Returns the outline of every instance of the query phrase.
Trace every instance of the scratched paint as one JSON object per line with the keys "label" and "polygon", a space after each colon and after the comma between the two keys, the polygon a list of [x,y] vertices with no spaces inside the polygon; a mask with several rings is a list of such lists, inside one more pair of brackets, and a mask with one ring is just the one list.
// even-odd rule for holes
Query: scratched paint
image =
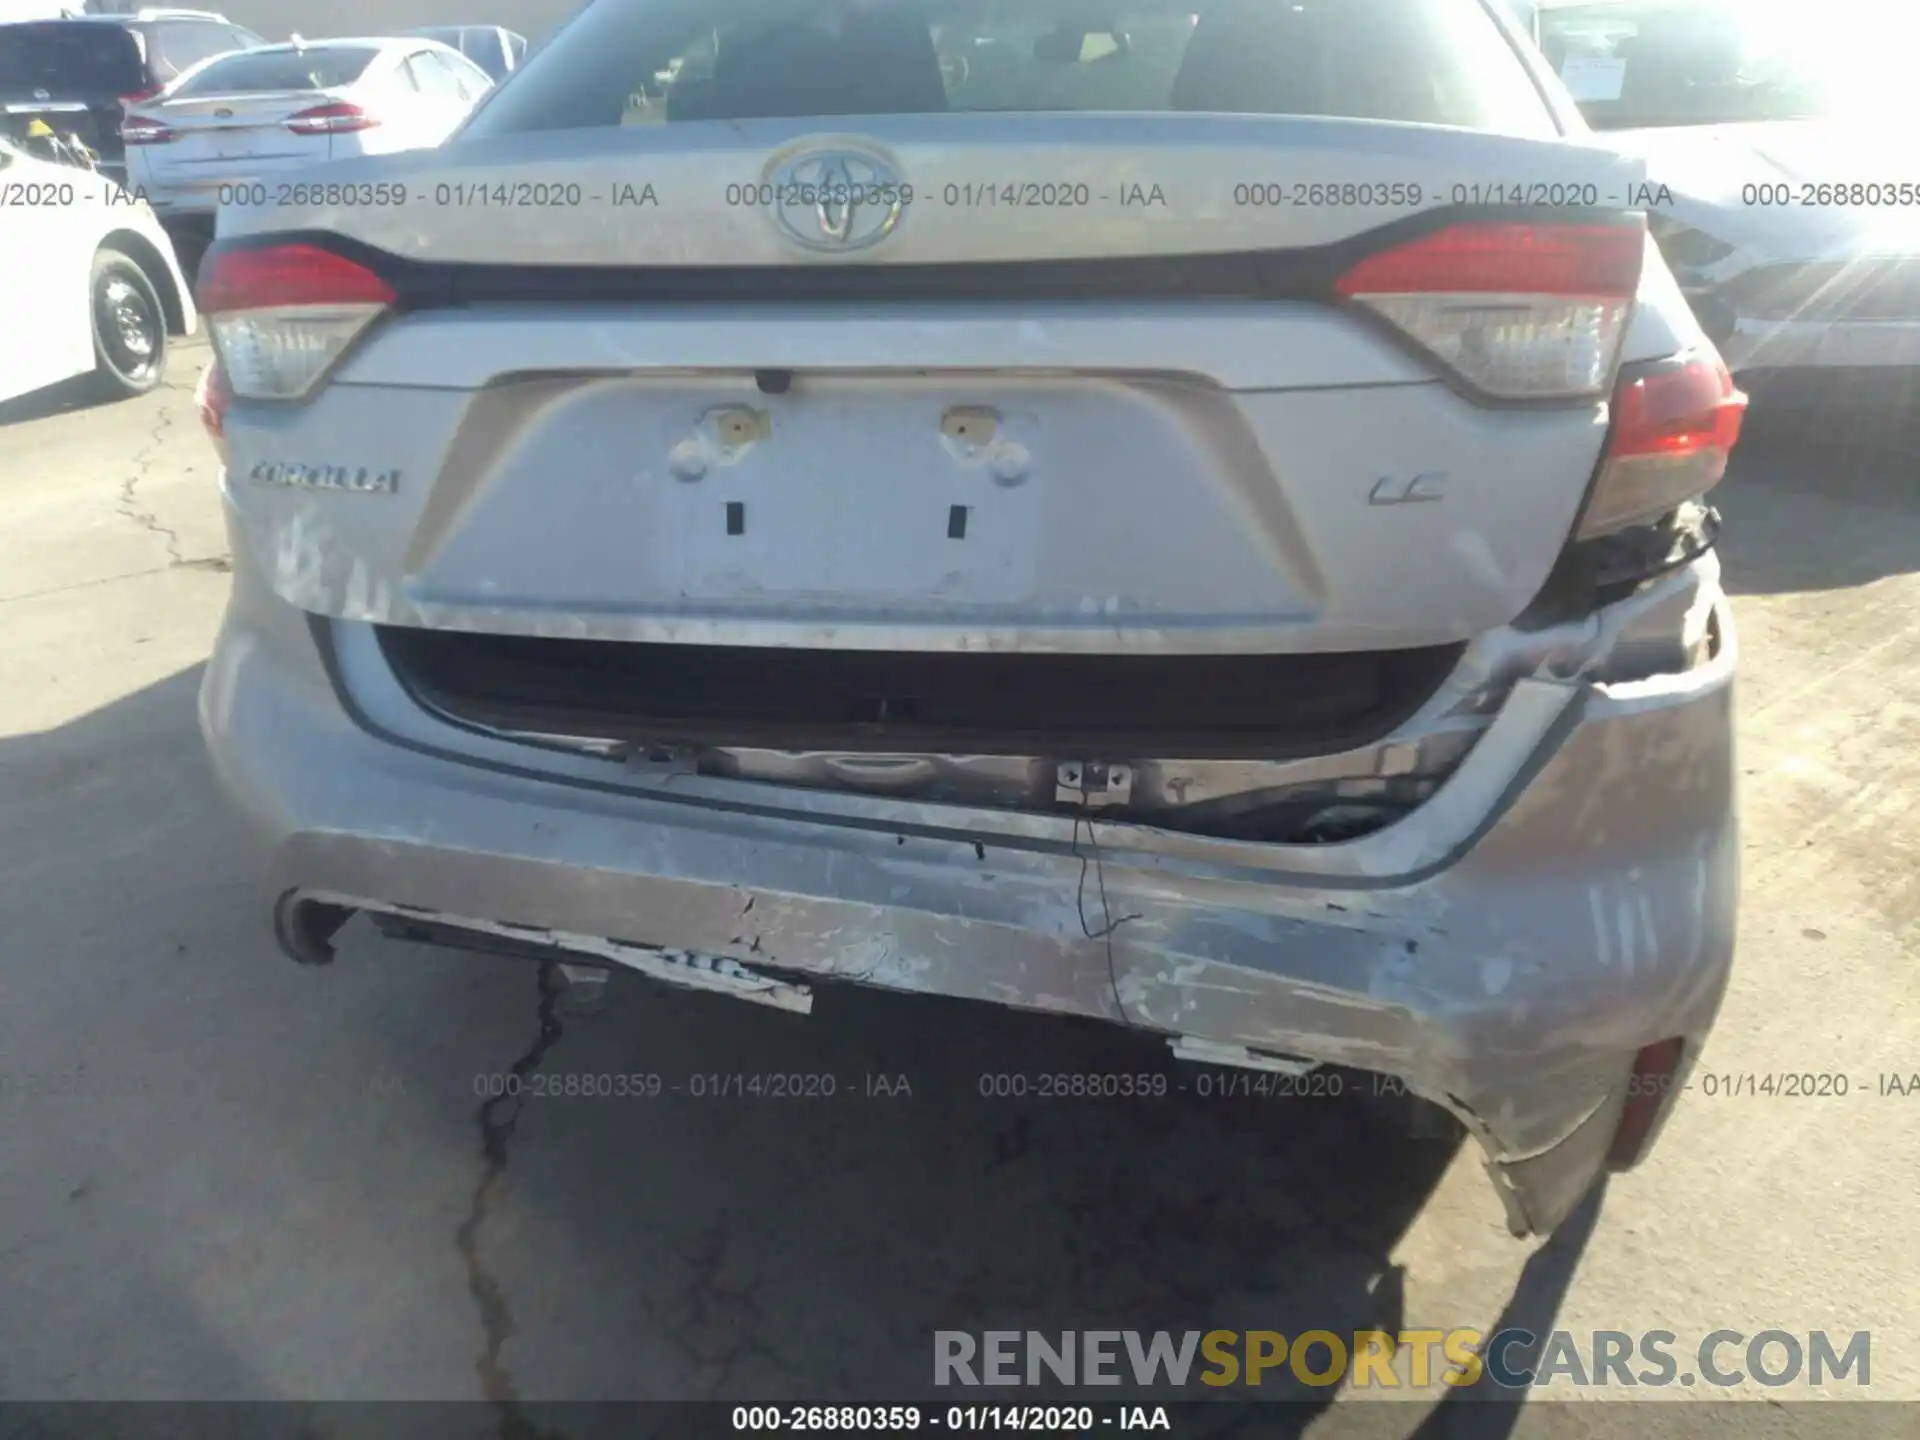
{"label": "scratched paint", "polygon": [[[653,950],[564,928],[543,932],[564,947],[680,983],[797,1010],[812,992],[737,959],[753,942],[780,971],[1127,1021],[1169,1035],[1266,1049],[1393,1074],[1470,1115],[1497,1165],[1539,1155],[1591,1111],[1598,1082],[1654,1021],[1695,1025],[1716,1001],[1731,937],[1720,837],[1587,877],[1621,840],[1643,834],[1646,805],[1669,806],[1677,844],[1691,810],[1712,812],[1726,759],[1713,750],[1720,721],[1687,688],[1723,685],[1711,676],[1602,686],[1559,673],[1570,638],[1502,642],[1537,667],[1516,677],[1494,656],[1441,703],[1467,706],[1494,676],[1508,686],[1505,703],[1479,716],[1479,739],[1433,798],[1405,820],[1361,839],[1328,846],[1238,845],[1132,824],[1098,826],[1108,914],[1140,916],[1100,940],[1084,935],[1074,898],[1078,874],[1068,819],[682,775],[586,806],[558,796],[531,809],[478,773],[458,792],[435,788],[402,759],[385,769],[380,793],[355,792],[364,814],[391,805],[391,825],[360,837],[337,833],[338,785],[312,777],[323,810],[285,796],[292,823],[362,855],[362,872],[398,889],[445,885],[449,855],[539,855],[545,866],[590,865],[610,902],[630,884],[670,897],[683,949]],[[319,497],[287,514],[271,561],[286,586],[326,587],[377,613],[415,604],[350,566],[330,571],[324,501],[370,497]],[[481,913],[496,894],[477,885],[442,897],[451,922],[525,939]],[[1642,983],[1656,964],[1687,1012],[1652,1013]],[[472,608],[426,606],[436,623],[476,624]],[[718,806],[751,799],[768,812],[746,823]],[[1656,941],[1682,915],[1690,945],[1664,948]],[[1669,783],[1674,766],[1705,771],[1682,790]],[[1460,721],[1451,708],[1411,722]],[[722,887],[725,915],[701,897]],[[286,745],[279,731],[245,743]],[[1557,855],[1565,876],[1534,863]],[[739,928],[749,900],[757,929]],[[823,858],[817,831],[836,833]],[[902,846],[891,823],[916,833]]]}

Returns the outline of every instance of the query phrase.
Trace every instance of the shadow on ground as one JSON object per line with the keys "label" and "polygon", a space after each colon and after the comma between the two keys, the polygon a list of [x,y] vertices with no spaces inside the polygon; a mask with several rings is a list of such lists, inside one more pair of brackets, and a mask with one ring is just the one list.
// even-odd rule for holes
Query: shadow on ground
{"label": "shadow on ground", "polygon": [[[119,397],[107,398],[97,389],[92,375],[78,375],[0,403],[0,429],[85,410],[104,409],[131,401]],[[210,359],[203,328],[198,336],[170,336],[165,385],[192,389],[198,382],[201,370]]]}
{"label": "shadow on ground", "polygon": [[1713,495],[1725,522],[1721,543],[1727,587],[1732,594],[1774,594],[1850,588],[1920,570],[1920,426],[1882,412],[1849,419],[1838,412],[1771,408],[1757,400],[1725,480]]}
{"label": "shadow on ground", "polygon": [[[1401,1329],[1401,1278],[1388,1257],[1455,1154],[1455,1139],[1406,1139],[1402,1106],[1362,1093],[1317,1100],[1210,1096],[1151,1039],[1040,1016],[849,989],[822,990],[810,1019],[618,977],[597,1014],[556,1009],[534,962],[445,952],[384,940],[356,920],[333,967],[304,971],[277,957],[248,881],[259,858],[217,797],[193,722],[195,669],[50,732],[0,741],[0,933],[10,937],[0,1047],[13,1076],[0,1245],[12,1278],[0,1296],[0,1392],[16,1398],[488,1397],[508,1420],[536,1401],[636,1398],[835,1399],[929,1396],[935,1330]],[[1163,1099],[1044,1098],[1046,1076],[1128,1076]],[[1549,1321],[1571,1270],[1530,1267],[1529,1311]],[[1262,1419],[1259,1434],[1297,1432],[1311,1409]],[[1270,1398],[1328,1398],[1269,1376]],[[520,1103],[484,1103],[519,1074]]]}
{"label": "shadow on ground", "polygon": [[0,403],[0,428],[7,427],[108,403],[94,390],[92,377],[84,374]]}

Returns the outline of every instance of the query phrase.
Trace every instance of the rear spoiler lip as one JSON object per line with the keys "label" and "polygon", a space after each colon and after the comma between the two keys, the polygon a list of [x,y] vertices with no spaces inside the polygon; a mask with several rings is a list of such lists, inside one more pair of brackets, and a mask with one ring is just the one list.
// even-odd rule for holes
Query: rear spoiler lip
{"label": "rear spoiler lip", "polygon": [[218,239],[207,255],[297,242],[326,248],[379,274],[398,293],[402,309],[424,310],[490,303],[535,303],[587,299],[640,304],[788,303],[1203,298],[1335,300],[1334,281],[1363,257],[1461,222],[1620,223],[1641,212],[1616,208],[1450,205],[1421,211],[1326,245],[1287,249],[1069,259],[781,266],[539,265],[423,260],[394,254],[332,230],[292,229]]}
{"label": "rear spoiler lip", "polygon": [[328,250],[379,275],[395,293],[394,314],[429,312],[494,304],[605,304],[680,307],[765,303],[812,305],[931,303],[1237,300],[1251,302],[1309,302],[1339,309],[1433,371],[1435,380],[1478,408],[1493,410],[1560,410],[1600,403],[1586,398],[1515,399],[1488,395],[1473,387],[1373,309],[1338,295],[1338,278],[1364,257],[1462,222],[1601,224],[1645,223],[1641,211],[1620,208],[1449,205],[1405,216],[1327,245],[1287,249],[1059,260],[772,266],[561,266],[425,260],[401,256],[334,231],[301,227],[216,239],[204,254],[201,273],[222,254],[300,243]]}

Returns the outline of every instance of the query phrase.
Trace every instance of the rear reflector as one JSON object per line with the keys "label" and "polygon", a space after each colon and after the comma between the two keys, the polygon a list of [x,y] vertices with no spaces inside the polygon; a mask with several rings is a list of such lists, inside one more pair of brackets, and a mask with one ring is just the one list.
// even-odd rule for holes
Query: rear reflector
{"label": "rear reflector", "polygon": [[123,143],[129,145],[152,145],[169,143],[177,139],[177,134],[171,127],[156,119],[144,116],[129,116],[121,123],[120,132]]}
{"label": "rear reflector", "polygon": [[220,363],[216,358],[202,373],[195,392],[195,399],[203,427],[224,463],[227,451],[224,424],[225,416],[232,394]]}
{"label": "rear reflector", "polygon": [[1723,477],[1741,430],[1748,397],[1737,389],[1721,357],[1712,350],[1650,368],[1632,368],[1621,376],[1614,395],[1612,427],[1601,469],[1574,538],[1589,539],[1654,520],[1714,487]]}
{"label": "rear reflector", "polygon": [[1627,1095],[1607,1157],[1608,1169],[1616,1172],[1630,1169],[1643,1158],[1659,1117],[1672,1096],[1684,1050],[1684,1040],[1676,1037],[1657,1042],[1637,1052],[1630,1076]]}
{"label": "rear reflector", "polygon": [[1386,319],[1473,388],[1492,398],[1518,400],[1598,398],[1606,393],[1613,378],[1645,255],[1645,223],[1637,216],[1621,223],[1481,222],[1457,224],[1360,261],[1337,280],[1336,291]]}
{"label": "rear reflector", "polygon": [[361,333],[395,301],[394,291],[377,275],[361,265],[313,245],[292,243],[257,248],[209,251],[201,269],[199,302],[234,396],[250,399],[295,399],[308,393]]}
{"label": "rear reflector", "polygon": [[379,120],[358,106],[347,102],[335,102],[300,111],[284,120],[285,128],[297,134],[318,135],[362,131],[378,125]]}

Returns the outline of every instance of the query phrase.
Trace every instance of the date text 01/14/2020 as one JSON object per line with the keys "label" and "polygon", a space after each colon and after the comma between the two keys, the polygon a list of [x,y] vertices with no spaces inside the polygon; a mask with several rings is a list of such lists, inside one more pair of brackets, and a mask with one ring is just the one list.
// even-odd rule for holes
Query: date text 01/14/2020
{"label": "date text 01/14/2020", "polygon": [[742,1405],[731,1408],[731,1428],[737,1432],[911,1432],[923,1429],[963,1432],[1000,1431],[1083,1434],[1094,1429],[1172,1431],[1173,1425],[1165,1406],[1121,1405],[974,1405],[924,1409],[916,1405]]}
{"label": "date text 01/14/2020", "polygon": [[[1113,1073],[1065,1072],[982,1072],[975,1083],[978,1095],[990,1099],[1099,1099],[1166,1098],[1175,1094],[1191,1094],[1201,1098],[1334,1098],[1346,1093],[1357,1093],[1363,1082],[1338,1070],[1314,1070],[1303,1073],[1226,1069],[1203,1067],[1174,1076],[1160,1070]],[[1370,1079],[1375,1094],[1404,1093],[1404,1085],[1393,1076],[1375,1075]]]}
{"label": "date text 01/14/2020", "polygon": [[906,1074],[866,1073],[849,1081],[831,1072],[699,1072],[673,1080],[654,1072],[598,1073],[538,1071],[523,1075],[506,1072],[477,1073],[472,1080],[473,1093],[483,1098],[564,1099],[655,1099],[670,1095],[699,1099],[876,1099],[913,1098],[913,1088]]}
{"label": "date text 01/14/2020", "polygon": [[603,189],[566,181],[441,183],[412,189],[402,182],[276,182],[242,181],[218,186],[215,197],[218,204],[256,208],[333,207],[371,210],[430,204],[438,208],[526,209],[629,208],[659,208],[661,200],[652,183],[618,181]]}
{"label": "date text 01/14/2020", "polygon": [[[1391,1074],[1315,1069],[1300,1073],[1203,1067],[1170,1075],[1162,1070],[1119,1073],[1057,1072],[982,1072],[975,1083],[979,1096],[989,1099],[1161,1099],[1187,1093],[1203,1099],[1335,1098],[1354,1095],[1405,1097],[1413,1092],[1405,1080]],[[1697,1072],[1683,1082],[1676,1076],[1634,1074],[1625,1080],[1629,1095],[1662,1094],[1673,1088],[1708,1098],[1842,1099],[1850,1097],[1920,1097],[1920,1071],[1856,1077],[1837,1071],[1808,1070],[1771,1072]],[[1594,1084],[1609,1088],[1616,1082],[1610,1077],[1596,1077]]]}

